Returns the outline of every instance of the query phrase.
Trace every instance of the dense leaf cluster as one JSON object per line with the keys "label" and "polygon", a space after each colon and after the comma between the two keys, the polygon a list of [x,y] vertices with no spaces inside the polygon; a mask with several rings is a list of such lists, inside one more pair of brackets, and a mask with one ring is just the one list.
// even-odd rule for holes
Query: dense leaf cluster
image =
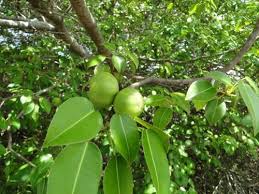
{"label": "dense leaf cluster", "polygon": [[[240,170],[245,181],[238,179],[239,167],[247,161],[255,161],[258,154],[259,111],[258,74],[258,40],[235,68],[226,74],[218,71],[232,59],[251,32],[255,23],[259,5],[257,1],[222,0],[184,1],[161,1],[149,0],[141,1],[111,0],[97,1],[91,0],[87,2],[105,39],[105,44],[113,54],[110,60],[101,55],[94,55],[89,59],[83,59],[71,52],[67,46],[55,38],[56,33],[0,28],[0,194],[15,193],[19,194],[30,193],[44,194],[71,193],[111,193],[161,194],[176,193],[220,193],[235,192],[239,189],[245,192],[256,192],[255,179],[246,179],[248,168]],[[207,79],[195,81],[189,86],[170,87],[161,85],[145,85],[139,88],[145,99],[145,109],[138,118],[116,113],[111,106],[97,111],[88,98],[89,81],[93,75],[103,71],[111,71],[120,84],[120,89],[127,87],[136,81],[136,77],[149,77],[154,76],[162,78],[183,79],[194,77],[207,76]],[[56,1],[52,6],[59,6],[58,13],[75,38],[86,46],[91,53],[97,53],[96,49],[75,18],[68,1]],[[29,18],[39,17],[26,0],[10,1],[0,1],[0,13],[13,18],[25,15]],[[228,182],[227,187],[221,182]],[[239,187],[244,182],[248,183]]]}

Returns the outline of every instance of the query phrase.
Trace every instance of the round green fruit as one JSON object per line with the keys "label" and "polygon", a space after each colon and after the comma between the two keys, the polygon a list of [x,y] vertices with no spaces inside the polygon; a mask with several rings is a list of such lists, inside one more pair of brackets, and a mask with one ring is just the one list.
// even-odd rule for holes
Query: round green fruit
{"label": "round green fruit", "polygon": [[54,97],[52,100],[52,104],[55,106],[59,106],[62,102],[63,101],[59,98],[58,97]]}
{"label": "round green fruit", "polygon": [[139,91],[133,88],[126,88],[122,90],[116,95],[114,102],[114,108],[117,113],[125,113],[134,117],[134,116],[138,116],[143,110],[144,106],[144,100],[142,96]]}
{"label": "round green fruit", "polygon": [[88,94],[88,96],[89,98],[96,108],[105,108],[109,106],[113,101],[114,97],[119,90],[119,87],[118,82],[114,76],[110,73],[106,72],[102,72],[98,73],[90,79],[89,84],[90,82],[90,88]]}

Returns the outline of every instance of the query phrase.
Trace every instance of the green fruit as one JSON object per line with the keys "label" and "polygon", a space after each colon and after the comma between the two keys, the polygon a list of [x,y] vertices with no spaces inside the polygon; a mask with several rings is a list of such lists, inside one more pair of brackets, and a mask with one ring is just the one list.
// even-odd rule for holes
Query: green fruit
{"label": "green fruit", "polygon": [[55,96],[52,100],[52,104],[55,106],[59,106],[62,102],[60,98],[56,97]]}
{"label": "green fruit", "polygon": [[114,97],[119,90],[119,87],[118,82],[115,77],[111,74],[107,72],[101,72],[99,73],[98,73],[90,79],[90,89],[88,93],[88,96],[96,108],[105,108],[109,106],[113,101]]}
{"label": "green fruit", "polygon": [[122,90],[116,95],[114,102],[114,108],[117,113],[125,113],[134,117],[134,116],[138,116],[143,110],[144,106],[144,100],[142,96],[139,91],[133,88],[126,88]]}

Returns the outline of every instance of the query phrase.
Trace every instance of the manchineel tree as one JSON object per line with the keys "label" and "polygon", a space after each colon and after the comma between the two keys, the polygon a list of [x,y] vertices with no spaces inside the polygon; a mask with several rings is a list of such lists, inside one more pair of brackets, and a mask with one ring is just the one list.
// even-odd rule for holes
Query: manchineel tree
{"label": "manchineel tree", "polygon": [[0,141],[0,194],[23,194],[27,193],[44,194],[133,194],[232,193],[259,193],[258,178],[259,159],[257,159],[259,144],[258,138],[259,126],[259,91],[258,86],[259,44],[257,40],[259,32],[259,3],[255,0],[199,0],[193,1],[167,0],[163,1],[149,0],[138,1],[114,0],[72,0],[68,1],[52,0],[1,0],[0,5]]}

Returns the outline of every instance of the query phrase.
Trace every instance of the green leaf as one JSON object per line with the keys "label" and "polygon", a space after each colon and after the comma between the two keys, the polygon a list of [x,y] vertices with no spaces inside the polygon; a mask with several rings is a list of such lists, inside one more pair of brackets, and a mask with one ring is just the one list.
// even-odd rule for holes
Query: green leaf
{"label": "green leaf", "polygon": [[143,120],[137,117],[134,118],[136,122],[137,122],[141,125],[147,129],[151,130],[155,133],[157,134],[157,135],[160,139],[163,144],[164,148],[166,151],[166,153],[169,149],[169,135],[168,135],[163,131],[159,128],[150,124]]}
{"label": "green leaf", "polygon": [[165,132],[158,128],[154,126],[151,128],[149,129],[152,130],[160,139],[163,145],[166,152],[168,152],[170,144],[170,139],[169,135],[165,133]]}
{"label": "green leaf", "polygon": [[8,124],[4,117],[1,117],[0,115],[0,129],[6,129],[8,126]]}
{"label": "green leaf", "polygon": [[124,72],[124,71],[126,68],[126,62],[124,58],[114,55],[112,57],[112,62],[116,70],[120,73]]}
{"label": "green leaf", "polygon": [[94,70],[94,74],[96,74],[102,72],[109,72],[110,74],[111,71],[109,66],[107,65],[102,65],[104,64],[100,65],[97,65]]}
{"label": "green leaf", "polygon": [[47,192],[47,178],[45,178],[41,180],[41,182],[37,184],[37,194],[46,194]]}
{"label": "green leaf", "polygon": [[254,134],[256,135],[259,131],[259,98],[253,90],[248,84],[244,83],[244,81],[240,81],[238,85],[238,88],[242,98],[244,101],[252,118],[254,130]]}
{"label": "green leaf", "polygon": [[110,125],[111,135],[112,138],[114,142],[116,150],[129,162],[131,162],[135,159],[139,149],[139,138],[140,140],[138,129],[135,121],[129,116],[125,114],[114,114],[111,119]]}
{"label": "green leaf", "polygon": [[38,120],[39,114],[39,105],[35,104],[34,110],[33,111],[31,115],[32,119],[36,122]]}
{"label": "green leaf", "polygon": [[104,194],[132,194],[133,192],[133,178],[129,164],[121,157],[113,157],[109,162],[105,170],[104,178],[103,182],[104,188]]}
{"label": "green leaf", "polygon": [[145,101],[145,105],[150,106],[154,106],[167,107],[172,105],[173,103],[172,98],[171,100],[168,96],[158,95],[151,95],[150,97],[149,95]]}
{"label": "green leaf", "polygon": [[87,65],[88,69],[90,67],[96,66],[100,64],[104,61],[106,57],[101,55],[98,55],[91,57],[88,61],[86,65]]}
{"label": "green leaf", "polygon": [[196,110],[197,111],[198,111],[204,108],[207,103],[208,102],[202,101],[196,101],[194,100],[192,101]]}
{"label": "green leaf", "polygon": [[152,179],[154,185],[156,189],[156,193],[159,194],[169,194],[170,181],[169,166],[167,158],[166,153],[160,139],[155,133],[150,130],[143,130],[142,135],[142,144],[143,146],[145,159]]}
{"label": "green leaf", "polygon": [[47,189],[47,194],[97,194],[98,192],[99,182],[101,177],[102,165],[102,157],[100,152],[98,148],[95,144],[91,143],[80,143],[67,146],[57,157],[54,164],[51,169],[50,172]]}
{"label": "green leaf", "polygon": [[207,77],[209,77],[215,80],[223,83],[227,85],[230,85],[231,87],[232,83],[231,78],[224,73],[219,71],[211,71],[213,72],[209,72],[207,75]]}
{"label": "green leaf", "polygon": [[196,5],[195,3],[189,11],[189,15],[191,15],[195,13],[196,13],[196,12],[198,8],[199,4],[197,3]]}
{"label": "green leaf", "polygon": [[153,122],[154,126],[155,126],[161,129],[164,129],[169,123],[171,121],[173,112],[172,109],[163,107],[161,107],[157,109],[155,113],[153,118]]}
{"label": "green leaf", "polygon": [[248,114],[242,118],[241,123],[243,126],[248,127],[253,127],[253,122],[251,117],[250,114]]}
{"label": "green leaf", "polygon": [[22,105],[23,104],[28,103],[32,101],[32,96],[26,96],[24,95],[20,97],[20,101]]}
{"label": "green leaf", "polygon": [[60,105],[51,122],[47,132],[46,138],[44,144],[45,147],[49,146],[64,145],[82,142],[87,141],[95,137],[103,125],[102,117],[100,113],[94,110],[93,104],[87,99],[82,97],[73,97],[66,101],[61,105]]}
{"label": "green leaf", "polygon": [[19,129],[20,129],[21,125],[20,121],[18,119],[14,118],[13,118],[10,123],[14,128]]}
{"label": "green leaf", "polygon": [[41,107],[45,112],[50,113],[51,109],[51,105],[49,101],[45,98],[44,97],[40,97],[39,99],[39,103]]}
{"label": "green leaf", "polygon": [[186,101],[185,98],[185,94],[178,92],[173,92],[175,93],[171,93],[172,99],[174,103],[175,104],[181,108],[189,114],[190,112],[190,105],[189,101]]}
{"label": "green leaf", "polygon": [[0,157],[6,153],[6,149],[1,143],[0,146]]}
{"label": "green leaf", "polygon": [[245,79],[248,83],[254,90],[257,95],[259,95],[259,88],[258,88],[256,83],[249,77],[245,77]]}
{"label": "green leaf", "polygon": [[36,194],[47,194],[47,178],[46,178],[42,180],[36,187]]}
{"label": "green leaf", "polygon": [[23,106],[23,114],[25,115],[29,114],[34,110],[35,106],[36,105],[32,102],[28,103],[25,103]]}
{"label": "green leaf", "polygon": [[203,80],[200,80],[193,82],[190,86],[187,92],[186,96],[186,100],[192,100],[208,102],[209,101],[216,97],[217,92],[216,90],[209,81]]}
{"label": "green leaf", "polygon": [[139,65],[139,60],[137,55],[136,54],[129,51],[127,51],[127,55],[134,64],[136,69],[138,69]]}
{"label": "green leaf", "polygon": [[207,105],[205,111],[205,116],[210,124],[214,124],[216,123],[225,115],[226,111],[226,106],[225,102],[220,102],[220,100],[218,99],[217,99],[210,101]]}
{"label": "green leaf", "polygon": [[167,6],[167,11],[171,11],[173,8],[174,4],[173,3],[169,3]]}

